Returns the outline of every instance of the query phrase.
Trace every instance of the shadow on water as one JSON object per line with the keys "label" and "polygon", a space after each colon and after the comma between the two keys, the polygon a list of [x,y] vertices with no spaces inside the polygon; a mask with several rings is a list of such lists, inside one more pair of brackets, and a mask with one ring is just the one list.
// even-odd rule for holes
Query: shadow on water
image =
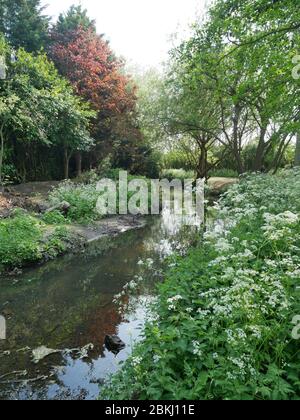
{"label": "shadow on water", "polygon": [[[149,217],[146,227],[122,234],[115,238],[105,238],[91,246],[83,254],[64,257],[39,268],[26,271],[21,277],[1,279],[0,288],[0,314],[7,319],[7,340],[0,342],[0,399],[96,399],[99,393],[99,388],[108,374],[115,372],[119,366],[130,354],[133,343],[139,339],[140,332],[147,317],[147,305],[153,299],[155,292],[155,283],[161,280],[161,270],[164,258],[176,250],[180,252],[188,247],[196,229],[182,225],[182,220],[166,210],[161,217]],[[106,335],[117,334],[126,344],[126,348],[116,356],[105,349],[104,340]],[[36,363],[33,362],[33,350],[41,347],[57,351]],[[141,279],[134,293],[124,286],[136,278]],[[123,291],[122,302],[128,303],[119,307],[114,301],[114,297]],[[94,346],[85,354],[79,350],[90,344]]]}

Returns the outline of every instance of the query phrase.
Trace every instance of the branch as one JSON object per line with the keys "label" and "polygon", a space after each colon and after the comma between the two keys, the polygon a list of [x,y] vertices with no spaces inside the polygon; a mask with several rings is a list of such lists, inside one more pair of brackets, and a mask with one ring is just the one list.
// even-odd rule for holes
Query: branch
{"label": "branch", "polygon": [[256,38],[238,44],[227,53],[222,56],[219,61],[219,63],[231,55],[241,47],[250,46],[260,42],[269,37],[275,35],[279,35],[283,33],[293,32],[300,28],[300,23],[297,23],[297,24],[286,27],[270,30],[272,31],[267,32]]}

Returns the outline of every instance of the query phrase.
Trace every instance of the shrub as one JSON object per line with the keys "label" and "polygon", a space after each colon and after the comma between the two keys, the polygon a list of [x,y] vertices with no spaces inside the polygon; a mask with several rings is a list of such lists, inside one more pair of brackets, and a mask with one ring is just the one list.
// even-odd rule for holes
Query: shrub
{"label": "shrub", "polygon": [[174,179],[179,179],[183,181],[183,180],[188,179],[195,179],[195,173],[192,171],[186,171],[183,169],[167,169],[161,172],[161,178],[165,178],[171,181]]}
{"label": "shrub", "polygon": [[223,168],[225,169],[217,169],[210,172],[209,171],[209,176],[212,177],[230,178],[236,178],[239,176],[237,172],[237,171],[231,169],[227,169]]}
{"label": "shrub", "polygon": [[70,249],[74,248],[74,244],[78,245],[79,237],[75,236],[64,227],[57,227],[53,233],[45,240],[42,246],[43,259],[48,260],[56,258],[56,257],[65,253]]}
{"label": "shrub", "polygon": [[93,221],[100,217],[96,210],[96,205],[99,195],[96,189],[96,184],[86,184],[88,185],[80,184],[77,185],[69,181],[63,183],[50,194],[50,201],[55,205],[56,205],[64,201],[68,202],[70,204],[70,208],[68,212],[68,219],[73,222],[86,223]]}
{"label": "shrub", "polygon": [[[97,191],[97,183],[95,182],[88,184],[75,184],[69,180],[63,183],[50,194],[50,200],[53,205],[57,205],[65,201],[71,205],[66,219],[72,222],[83,223],[89,223],[101,219],[102,215],[98,212],[96,207],[97,201],[101,193]],[[117,182],[119,178],[119,169],[117,170],[112,170],[108,171],[105,177],[112,179]],[[45,220],[50,223],[53,219],[63,223],[63,219],[56,212],[54,215],[47,215]],[[148,182],[148,186],[150,187],[149,180],[145,177],[140,176],[128,175],[128,182],[138,179],[142,179]],[[128,192],[127,201],[134,195],[134,192]],[[117,186],[117,212],[118,210],[118,205],[119,201],[118,196],[118,183]],[[149,207],[151,202],[151,198],[149,194]]]}
{"label": "shrub", "polygon": [[42,217],[42,219],[46,224],[55,225],[65,224],[69,222],[68,221],[60,211],[56,210],[48,213],[45,213]]}
{"label": "shrub", "polygon": [[72,249],[80,243],[80,238],[71,233],[64,227],[58,227],[50,231],[44,223],[28,214],[18,211],[9,219],[0,221],[0,273],[7,270],[28,265],[29,264],[52,259],[64,253],[70,249]]}
{"label": "shrub", "polygon": [[26,214],[19,212],[17,212],[13,217],[0,222],[0,267],[13,267],[40,259],[41,257],[40,241],[42,236],[42,231],[39,222],[34,218]]}
{"label": "shrub", "polygon": [[179,169],[177,170],[183,169],[187,171],[189,171],[193,169],[191,164],[188,158],[186,153],[179,151],[174,150],[176,151],[170,151],[170,152],[163,155],[162,159],[163,167],[166,169]]}

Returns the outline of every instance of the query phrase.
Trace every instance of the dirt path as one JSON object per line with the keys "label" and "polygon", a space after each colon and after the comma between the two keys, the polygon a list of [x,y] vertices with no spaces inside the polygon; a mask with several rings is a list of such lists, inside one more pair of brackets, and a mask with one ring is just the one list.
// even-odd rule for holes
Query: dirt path
{"label": "dirt path", "polygon": [[34,182],[8,187],[8,190],[12,192],[13,193],[21,194],[29,197],[33,197],[37,195],[39,195],[46,198],[50,191],[61,183],[61,181],[47,181],[45,182]]}

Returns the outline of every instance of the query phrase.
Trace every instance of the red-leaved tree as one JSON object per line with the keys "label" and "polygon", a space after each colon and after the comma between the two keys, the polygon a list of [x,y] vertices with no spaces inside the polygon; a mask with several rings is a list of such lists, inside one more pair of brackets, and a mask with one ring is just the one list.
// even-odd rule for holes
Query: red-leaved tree
{"label": "red-leaved tree", "polygon": [[[112,146],[113,133],[119,119],[123,119],[125,115],[130,114],[134,112],[136,102],[135,89],[129,78],[124,74],[123,63],[113,53],[109,45],[102,36],[98,35],[93,28],[85,29],[78,27],[77,29],[62,33],[54,29],[52,35],[52,42],[49,53],[52,59],[55,63],[60,73],[68,79],[72,83],[77,94],[82,97],[91,104],[93,109],[97,111],[98,116],[94,124],[93,134],[96,139],[97,143],[96,149],[92,156],[93,164],[95,164],[99,157],[110,150]],[[78,172],[81,172],[81,158],[79,153],[77,161]]]}

